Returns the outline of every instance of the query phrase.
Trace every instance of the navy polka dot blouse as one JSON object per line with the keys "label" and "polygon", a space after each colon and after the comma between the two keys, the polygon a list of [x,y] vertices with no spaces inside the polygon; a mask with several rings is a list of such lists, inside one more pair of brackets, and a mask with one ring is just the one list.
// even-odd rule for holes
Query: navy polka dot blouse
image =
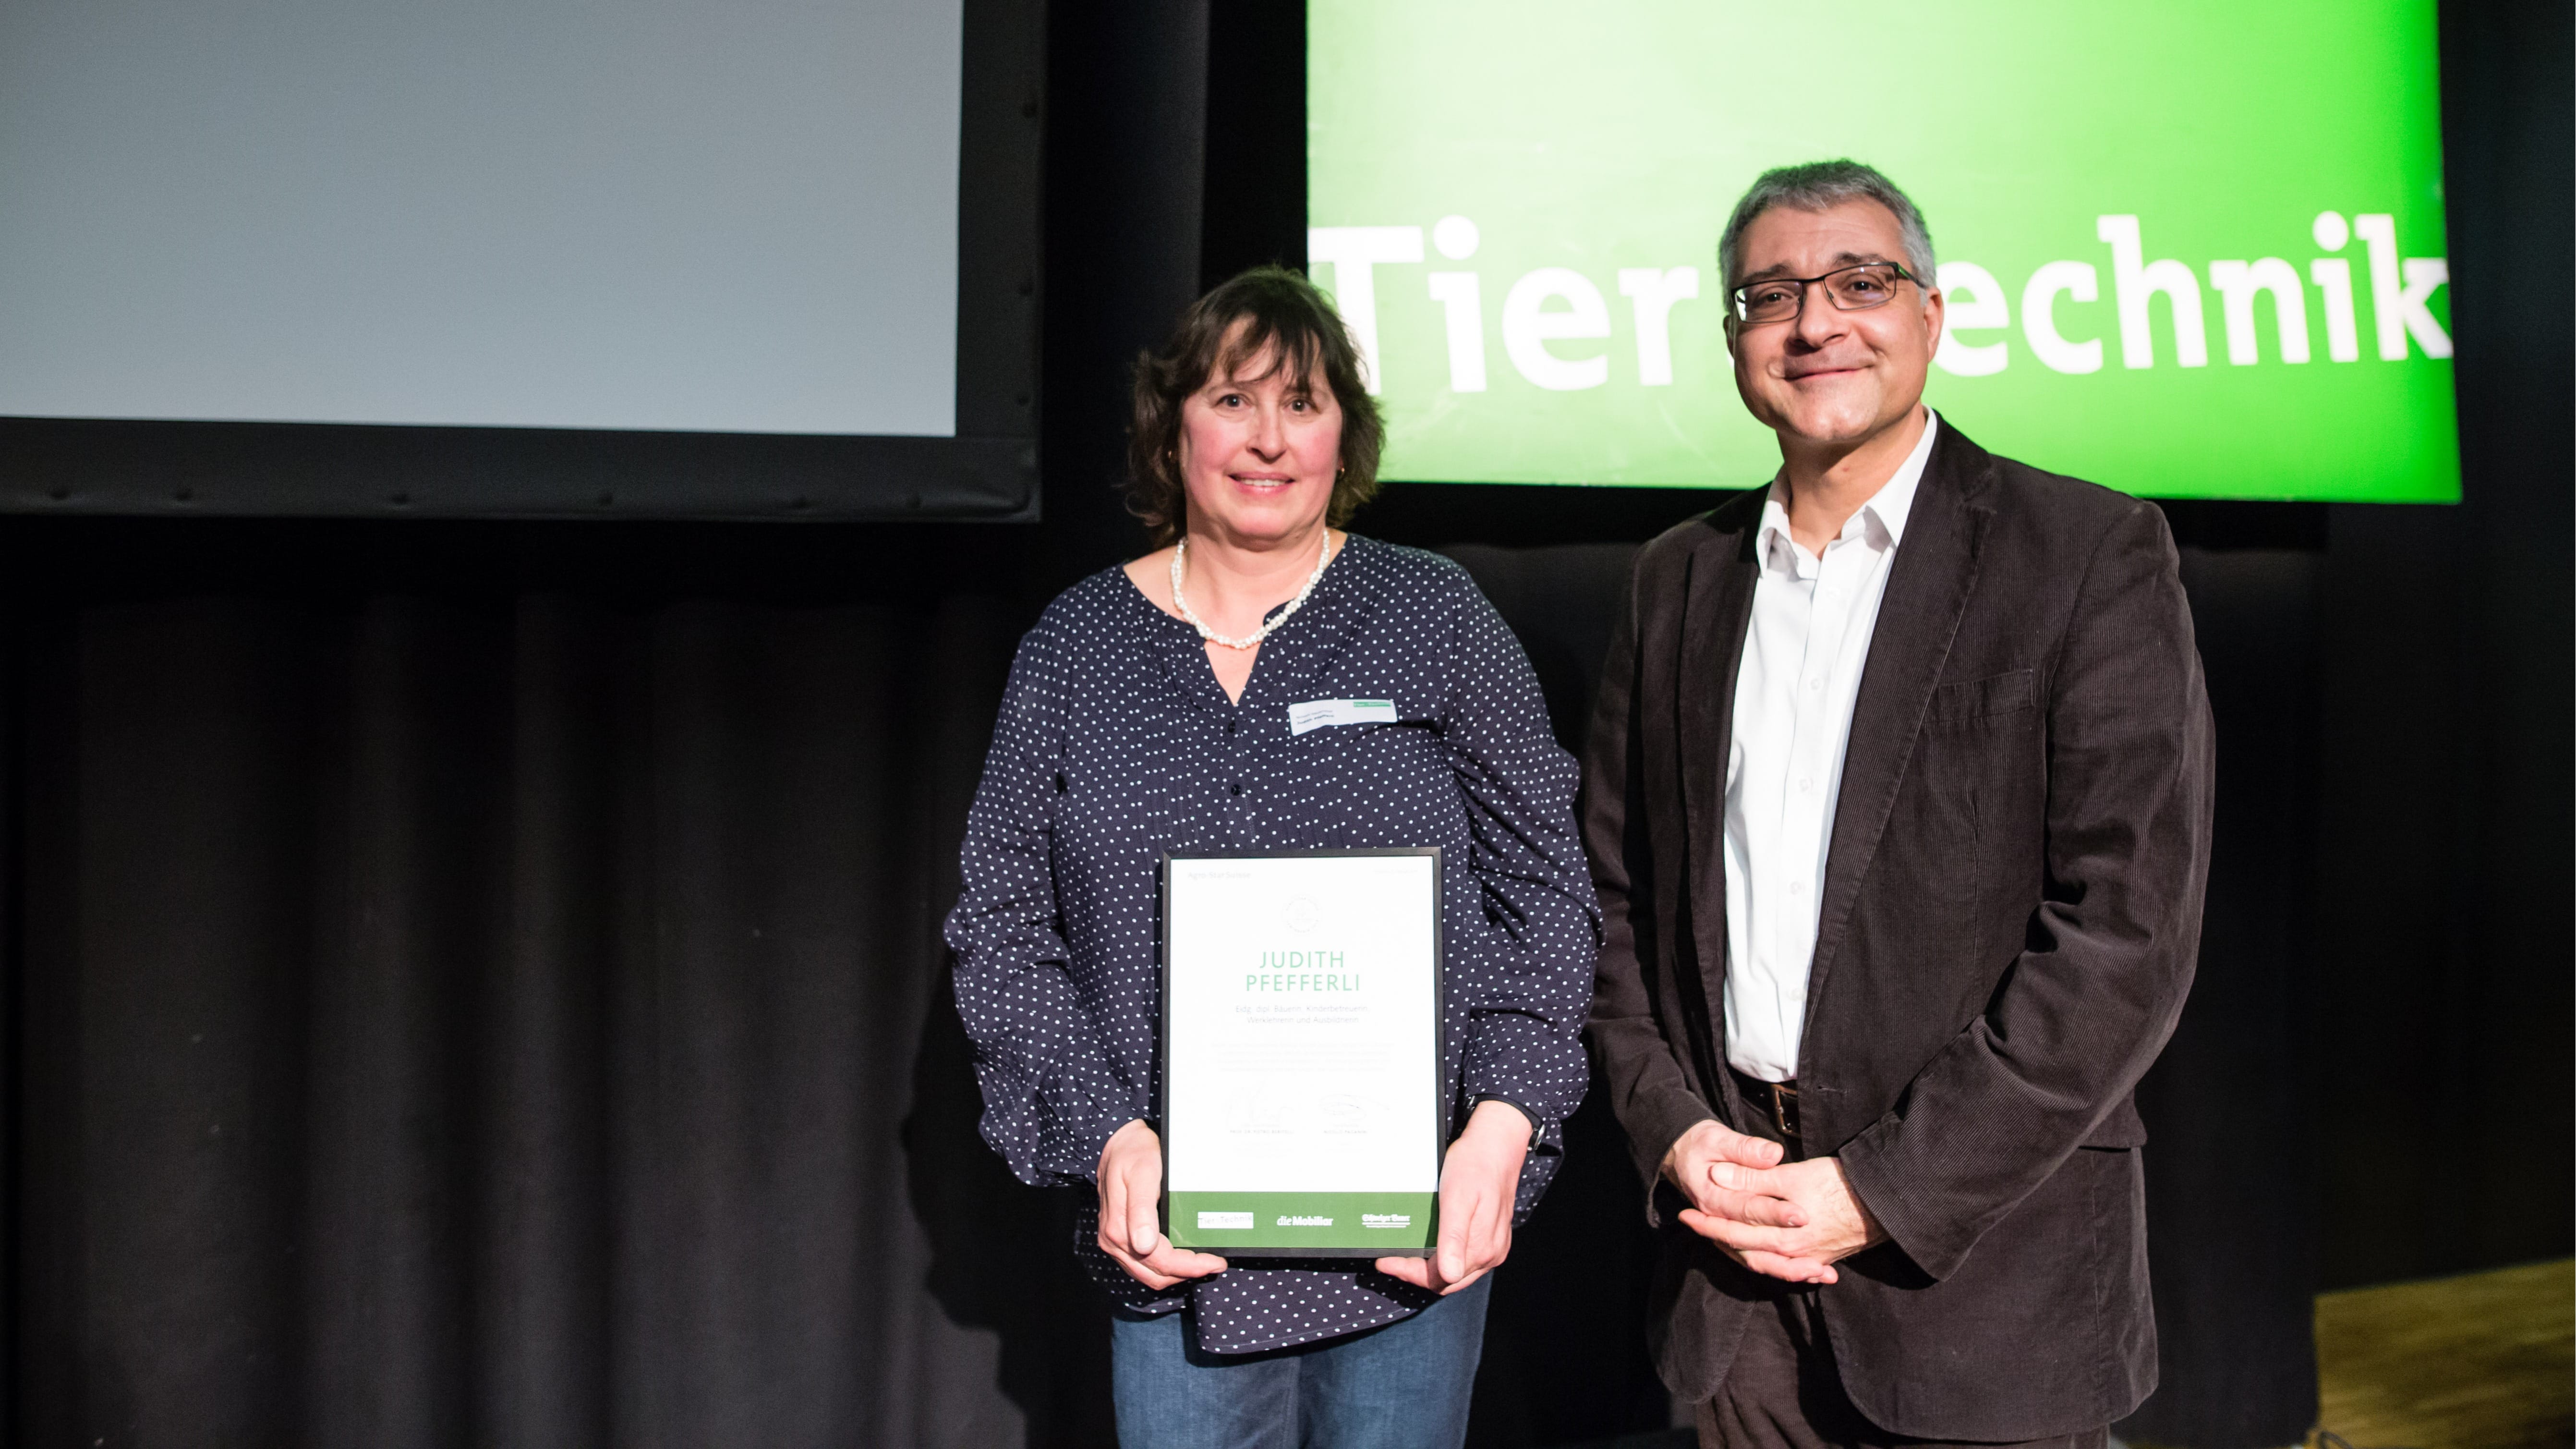
{"label": "navy polka dot blouse", "polygon": [[[1513,1102],[1548,1129],[1521,1176],[1517,1211],[1525,1218],[1561,1157],[1556,1127],[1575,1109],[1587,1080],[1579,1036],[1589,1004],[1600,920],[1572,816],[1577,766],[1553,741],[1535,678],[1517,641],[1461,568],[1436,555],[1352,536],[1303,608],[1263,644],[1239,704],[1225,698],[1194,630],[1153,605],[1117,567],[1090,577],[1055,600],[1019,646],[963,848],[963,894],[947,923],[959,1010],[973,1042],[985,1104],[982,1133],[1024,1182],[1091,1184],[1106,1140],[1127,1121],[1155,1119],[1158,998],[1155,878],[1165,849],[1440,846],[1445,854],[1447,1069],[1458,1124],[1486,1096]],[[1431,1299],[1363,1265],[1238,1260],[1224,1273],[1163,1295],[1134,1281],[1096,1248],[1096,1202],[1081,1214],[1076,1250],[1120,1304],[1152,1314],[1191,1305],[1203,1349],[1237,1354],[1312,1342],[1398,1320]],[[1288,731],[1290,704],[1341,698],[1393,699],[1401,722]]]}

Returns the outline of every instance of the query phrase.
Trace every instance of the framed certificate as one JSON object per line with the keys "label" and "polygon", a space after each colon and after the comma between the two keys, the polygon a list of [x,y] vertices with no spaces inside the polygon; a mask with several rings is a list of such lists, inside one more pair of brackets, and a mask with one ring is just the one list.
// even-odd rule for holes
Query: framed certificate
{"label": "framed certificate", "polygon": [[1448,1118],[1443,1069],[1441,858],[1438,848],[1170,854],[1163,858],[1161,1093],[1165,1232],[1176,1246],[1215,1254],[1270,1257],[1427,1256],[1436,1242],[1439,1174]]}

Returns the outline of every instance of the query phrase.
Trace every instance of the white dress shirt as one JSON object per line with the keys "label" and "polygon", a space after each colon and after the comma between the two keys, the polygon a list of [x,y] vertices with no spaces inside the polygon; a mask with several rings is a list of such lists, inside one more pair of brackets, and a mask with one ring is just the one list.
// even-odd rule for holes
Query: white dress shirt
{"label": "white dress shirt", "polygon": [[1892,476],[1817,556],[1797,545],[1790,533],[1785,482],[1774,478],[1755,542],[1759,570],[1735,693],[1725,795],[1724,852],[1728,931],[1724,997],[1728,1061],[1735,1069],[1768,1082],[1796,1077],[1808,982],[1819,925],[1820,896],[1856,698],[1887,580],[1939,424],[1929,410],[1922,438]]}

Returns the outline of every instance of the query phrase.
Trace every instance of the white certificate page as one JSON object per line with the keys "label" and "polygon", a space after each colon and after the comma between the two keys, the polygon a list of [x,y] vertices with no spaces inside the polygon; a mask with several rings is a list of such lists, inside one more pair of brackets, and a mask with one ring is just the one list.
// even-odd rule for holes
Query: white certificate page
{"label": "white certificate page", "polygon": [[1443,1128],[1439,1042],[1438,860],[1430,853],[1175,858],[1168,864],[1165,1125],[1169,1231],[1176,1243],[1209,1250],[1392,1254],[1432,1243]]}

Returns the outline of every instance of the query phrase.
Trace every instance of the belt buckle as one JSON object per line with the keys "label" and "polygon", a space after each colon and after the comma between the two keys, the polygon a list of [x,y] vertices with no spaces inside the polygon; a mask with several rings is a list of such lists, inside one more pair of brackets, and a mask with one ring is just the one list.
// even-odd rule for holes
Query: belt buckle
{"label": "belt buckle", "polygon": [[1775,1126],[1786,1139],[1798,1139],[1800,1135],[1797,1114],[1797,1089],[1782,1083],[1768,1083],[1771,1108]]}

